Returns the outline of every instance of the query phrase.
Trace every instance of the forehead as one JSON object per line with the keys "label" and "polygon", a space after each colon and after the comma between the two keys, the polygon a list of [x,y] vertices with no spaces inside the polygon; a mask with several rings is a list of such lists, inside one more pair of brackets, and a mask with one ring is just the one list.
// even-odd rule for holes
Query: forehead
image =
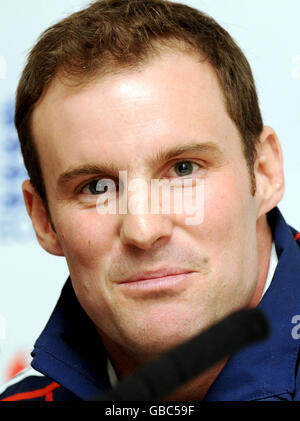
{"label": "forehead", "polygon": [[141,166],[157,149],[187,142],[217,142],[222,149],[232,138],[239,138],[238,131],[226,112],[224,97],[214,71],[208,62],[197,60],[194,56],[174,52],[157,58],[138,70],[126,71],[100,78],[84,86],[73,86],[56,77],[35,108],[32,121],[33,134],[39,154],[44,175],[49,171],[55,176],[69,168],[76,165],[108,159],[121,169],[127,169],[127,166]]}

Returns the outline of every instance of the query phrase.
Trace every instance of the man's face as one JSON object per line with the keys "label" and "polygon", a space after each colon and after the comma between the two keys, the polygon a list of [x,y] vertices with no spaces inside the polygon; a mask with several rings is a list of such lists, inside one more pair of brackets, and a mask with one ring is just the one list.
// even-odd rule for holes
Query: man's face
{"label": "man's face", "polygon": [[[95,324],[101,336],[110,339],[117,349],[146,358],[190,337],[236,309],[248,305],[256,287],[258,268],[256,236],[257,204],[251,193],[250,179],[237,128],[226,112],[224,99],[216,77],[210,65],[186,54],[173,52],[152,61],[139,71],[126,71],[99,79],[84,87],[69,86],[56,79],[36,107],[33,118],[33,130],[41,160],[51,214],[60,246],[66,258],[75,291],[81,304]],[[115,181],[120,195],[124,193],[118,185],[118,171],[127,171],[128,183],[137,177],[149,183],[153,179],[178,180],[182,178],[202,180],[204,185],[204,219],[200,225],[187,225],[185,213],[153,214],[134,213],[101,215],[97,212],[96,203],[100,193],[95,188],[99,179],[111,179]],[[156,281],[124,282],[140,272],[160,270],[167,272],[176,269],[185,275]],[[197,144],[202,146],[171,157],[163,157],[163,152],[190,144]],[[103,166],[109,163],[111,168],[103,172]],[[138,204],[140,193],[134,193]],[[68,177],[60,175],[71,172]]]}

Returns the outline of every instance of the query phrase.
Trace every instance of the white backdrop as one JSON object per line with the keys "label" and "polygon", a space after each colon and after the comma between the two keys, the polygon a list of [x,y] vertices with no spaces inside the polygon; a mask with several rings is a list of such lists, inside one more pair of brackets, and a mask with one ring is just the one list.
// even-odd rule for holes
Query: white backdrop
{"label": "white backdrop", "polygon": [[[42,31],[61,18],[89,3],[83,0],[11,0],[1,2],[0,11],[0,218],[0,384],[6,380],[14,364],[23,359],[25,364],[29,364],[32,345],[46,322],[55,304],[68,272],[64,259],[48,255],[37,243],[23,204],[20,184],[27,175],[23,169],[13,122],[13,105],[16,86],[28,52]],[[285,160],[286,192],[280,206],[288,222],[300,230],[300,198],[298,194],[300,175],[300,22],[300,0],[190,0],[184,2],[208,13],[230,32],[245,53],[252,67],[256,81],[265,124],[275,128],[281,141]]]}

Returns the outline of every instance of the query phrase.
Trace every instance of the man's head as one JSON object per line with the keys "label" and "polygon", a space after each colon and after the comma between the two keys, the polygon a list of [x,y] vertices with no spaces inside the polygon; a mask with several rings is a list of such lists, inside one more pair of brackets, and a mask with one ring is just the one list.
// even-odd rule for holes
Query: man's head
{"label": "man's head", "polygon": [[[66,257],[75,291],[81,304],[95,324],[112,356],[123,355],[127,365],[130,360],[138,364],[198,332],[237,308],[258,304],[267,271],[270,240],[265,214],[279,202],[283,192],[282,158],[279,144],[273,129],[262,126],[253,79],[247,61],[226,32],[210,19],[198,12],[185,6],[157,1],[99,1],[48,31],[33,51],[18,91],[16,121],[25,157],[32,166],[33,176],[23,186],[25,200],[39,241],[48,252]],[[124,193],[122,182],[118,177],[118,170],[127,172],[129,181],[137,177],[149,183],[154,179],[201,179],[204,184],[204,221],[198,227],[185,225],[185,214],[132,214],[99,215],[96,208],[98,180],[113,179],[118,187],[118,201]],[[127,282],[139,278],[151,277],[150,271],[169,272],[174,269],[186,275],[149,282]],[[36,66],[47,61],[47,69]],[[36,86],[35,96],[29,91]],[[136,194],[137,203],[143,197]]]}

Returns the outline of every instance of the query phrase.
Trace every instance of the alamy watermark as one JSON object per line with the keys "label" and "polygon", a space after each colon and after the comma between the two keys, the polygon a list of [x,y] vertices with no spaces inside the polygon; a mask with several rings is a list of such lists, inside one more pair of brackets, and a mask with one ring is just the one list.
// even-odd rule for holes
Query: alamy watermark
{"label": "alamy watermark", "polygon": [[[150,185],[143,179],[138,178],[132,179],[128,184],[127,175],[127,171],[119,171],[119,183],[123,186],[122,191],[119,195],[119,199],[117,202],[117,190],[114,180],[108,179],[103,179],[98,183],[101,188],[101,193],[98,198],[96,206],[98,214],[104,215],[107,214],[136,214],[151,214],[155,215],[162,214],[190,215],[185,217],[185,225],[199,225],[203,222],[204,214],[204,180],[200,178],[193,179],[189,178],[172,180],[166,179],[152,179]],[[128,192],[132,192],[129,196]]]}
{"label": "alamy watermark", "polygon": [[292,329],[291,334],[293,339],[298,340],[300,337],[300,315],[294,315],[292,318],[291,323],[295,325]]}
{"label": "alamy watermark", "polygon": [[6,79],[7,71],[7,65],[6,60],[4,56],[0,56],[0,81],[2,78],[2,80]]}

